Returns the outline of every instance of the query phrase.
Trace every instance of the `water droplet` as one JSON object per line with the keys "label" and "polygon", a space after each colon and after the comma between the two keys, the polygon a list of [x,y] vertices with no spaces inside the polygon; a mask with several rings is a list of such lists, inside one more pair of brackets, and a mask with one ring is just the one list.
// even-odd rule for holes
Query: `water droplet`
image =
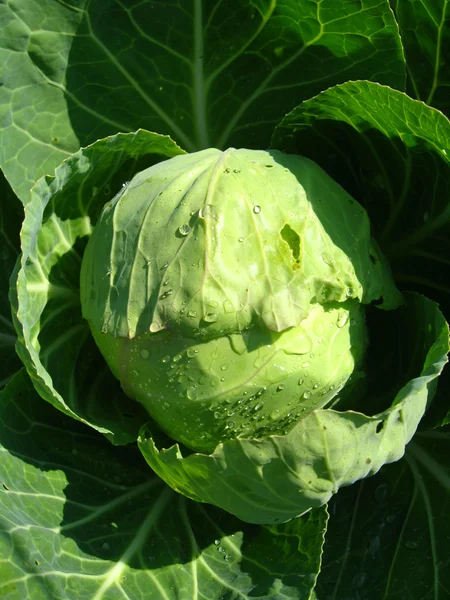
{"label": "water droplet", "polygon": [[232,172],[236,173],[240,173],[241,171],[241,169],[236,168],[232,170],[234,171]]}
{"label": "water droplet", "polygon": [[264,406],[265,405],[261,402],[260,402],[256,404],[253,409],[253,412],[259,412]]}
{"label": "water droplet", "polygon": [[179,362],[182,358],[182,354],[178,354],[174,356],[172,360],[174,360],[172,361],[176,363]]}
{"label": "water droplet", "polygon": [[167,355],[162,358],[162,362],[165,363],[169,362],[171,357],[168,355]]}
{"label": "water droplet", "polygon": [[257,205],[256,204],[253,208],[253,212],[256,214],[259,214],[261,211],[261,206]]}
{"label": "water droplet", "polygon": [[376,536],[369,542],[368,547],[368,551],[372,556],[377,553],[379,549],[381,544],[380,541],[380,537]]}
{"label": "water droplet", "polygon": [[310,362],[306,361],[304,362],[303,362],[301,366],[303,367],[301,368],[308,368],[310,366]]}
{"label": "water droplet", "polygon": [[279,386],[278,384],[277,391],[282,391],[285,387],[285,385],[284,384],[280,384]]}
{"label": "water droplet", "polygon": [[187,397],[191,400],[195,400],[197,397],[198,396],[197,391],[195,388],[196,387],[189,387],[186,392]]}
{"label": "water droplet", "polygon": [[303,385],[305,380],[303,379],[305,378],[300,378],[298,382],[298,385],[301,385],[299,386]]}
{"label": "water droplet", "polygon": [[386,519],[387,523],[391,524],[395,521],[396,517],[395,515],[389,515]]}
{"label": "water droplet", "polygon": [[217,314],[214,312],[206,312],[203,317],[203,320],[207,322],[213,323],[213,322],[217,321]]}
{"label": "water droplet", "polygon": [[311,396],[311,392],[309,390],[305,390],[303,393],[303,398],[305,399],[309,399]]}
{"label": "water droplet", "polygon": [[182,224],[178,229],[178,232],[183,236],[187,236],[192,230],[190,226],[186,224]]}
{"label": "water droplet", "polygon": [[412,540],[407,540],[405,543],[405,547],[411,550],[416,550],[418,547],[418,543]]}
{"label": "water droplet", "polygon": [[199,216],[201,219],[205,219],[207,216],[211,215],[212,207],[210,204],[206,204],[200,208],[199,212]]}
{"label": "water droplet", "polygon": [[215,541],[214,539],[214,543],[216,546],[220,546],[220,541],[221,540],[217,539]]}
{"label": "water droplet", "polygon": [[238,241],[242,243],[244,240],[244,238],[243,237],[239,237],[238,240]]}
{"label": "water droplet", "polygon": [[220,385],[220,381],[218,377],[212,376],[209,382],[211,387],[216,388]]}
{"label": "water droplet", "polygon": [[232,556],[228,554],[225,554],[224,556],[224,560],[228,562],[231,560],[232,560]]}
{"label": "water droplet", "polygon": [[229,338],[232,350],[239,355],[243,355],[246,352],[247,348],[244,340],[241,335],[237,334],[233,335],[230,335]]}
{"label": "water droplet", "polygon": [[230,300],[225,300],[223,303],[223,309],[225,314],[228,314],[234,312],[234,308],[233,305]]}
{"label": "water droplet", "polygon": [[173,294],[173,290],[171,289],[163,293],[160,297],[160,299],[165,299]]}
{"label": "water droplet", "polygon": [[307,354],[312,349],[312,344],[311,340],[307,335],[299,334],[295,339],[288,347],[284,348],[285,354],[292,355],[298,355]]}
{"label": "water droplet", "polygon": [[147,359],[149,356],[149,351],[146,349],[142,349],[140,353],[140,354],[143,359]]}
{"label": "water droplet", "polygon": [[192,348],[188,348],[187,352],[187,356],[191,358],[195,356],[198,352],[199,351],[195,349],[191,347]]}
{"label": "water droplet", "polygon": [[323,253],[321,256],[324,263],[331,267],[335,266],[334,265],[334,260],[331,254],[327,253]]}
{"label": "water droplet", "polygon": [[340,328],[344,327],[347,323],[349,319],[349,316],[347,312],[341,312],[338,317],[337,322],[337,327]]}
{"label": "water droplet", "polygon": [[351,583],[351,587],[357,588],[361,588],[366,580],[367,574],[363,572],[362,573],[356,574],[352,579]]}

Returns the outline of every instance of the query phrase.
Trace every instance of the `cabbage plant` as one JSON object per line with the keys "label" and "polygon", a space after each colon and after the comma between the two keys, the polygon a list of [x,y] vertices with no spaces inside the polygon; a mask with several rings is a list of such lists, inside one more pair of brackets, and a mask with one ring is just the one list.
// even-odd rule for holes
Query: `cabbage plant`
{"label": "cabbage plant", "polygon": [[99,3],[46,1],[42,10],[31,0],[0,6],[5,25],[3,37],[1,155],[3,197],[0,212],[2,270],[11,283],[1,294],[0,342],[2,346],[0,409],[1,484],[0,597],[10,599],[243,599],[446,598],[448,593],[449,412],[447,372],[450,264],[449,229],[450,136],[445,3],[295,1],[161,3],[152,1]]}

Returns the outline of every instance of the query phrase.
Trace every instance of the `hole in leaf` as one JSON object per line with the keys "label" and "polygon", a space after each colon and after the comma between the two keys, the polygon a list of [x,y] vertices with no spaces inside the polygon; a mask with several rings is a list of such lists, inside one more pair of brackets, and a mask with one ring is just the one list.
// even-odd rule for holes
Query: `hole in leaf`
{"label": "hole in leaf", "polygon": [[300,263],[300,253],[301,243],[300,236],[286,223],[280,232],[281,237],[288,245],[291,251],[293,259],[299,266]]}
{"label": "hole in leaf", "polygon": [[381,421],[377,424],[376,431],[376,433],[380,433],[382,430],[384,426],[384,421],[385,420]]}

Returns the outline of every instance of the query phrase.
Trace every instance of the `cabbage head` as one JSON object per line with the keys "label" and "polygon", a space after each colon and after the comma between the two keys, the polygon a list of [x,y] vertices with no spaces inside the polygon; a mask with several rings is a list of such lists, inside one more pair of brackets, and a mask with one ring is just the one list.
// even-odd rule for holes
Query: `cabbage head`
{"label": "cabbage head", "polygon": [[312,160],[275,151],[210,149],[166,160],[137,174],[104,209],[84,254],[81,273],[81,298],[83,314],[104,357],[126,394],[141,403],[154,421],[172,439],[195,451],[209,453],[226,440],[285,434],[315,409],[329,406],[356,371],[362,368],[368,343],[364,307],[374,301],[380,309],[393,309],[402,302],[387,266],[371,236],[367,212]]}

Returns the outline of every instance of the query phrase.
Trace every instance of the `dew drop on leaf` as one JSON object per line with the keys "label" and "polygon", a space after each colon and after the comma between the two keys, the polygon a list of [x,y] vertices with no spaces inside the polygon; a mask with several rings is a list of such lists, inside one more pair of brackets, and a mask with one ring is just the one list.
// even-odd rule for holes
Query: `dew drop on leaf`
{"label": "dew drop on leaf", "polygon": [[187,236],[192,230],[190,226],[186,224],[182,224],[178,229],[178,232],[183,236]]}
{"label": "dew drop on leaf", "polygon": [[195,387],[189,387],[187,390],[186,394],[189,399],[191,400],[195,400],[197,397],[197,389],[196,391]]}
{"label": "dew drop on leaf", "polygon": [[405,543],[405,547],[408,549],[412,550],[416,550],[418,547],[418,543],[412,540],[407,540]]}
{"label": "dew drop on leaf", "polygon": [[207,322],[213,323],[213,322],[217,321],[217,314],[214,312],[206,312],[203,317],[203,320]]}

